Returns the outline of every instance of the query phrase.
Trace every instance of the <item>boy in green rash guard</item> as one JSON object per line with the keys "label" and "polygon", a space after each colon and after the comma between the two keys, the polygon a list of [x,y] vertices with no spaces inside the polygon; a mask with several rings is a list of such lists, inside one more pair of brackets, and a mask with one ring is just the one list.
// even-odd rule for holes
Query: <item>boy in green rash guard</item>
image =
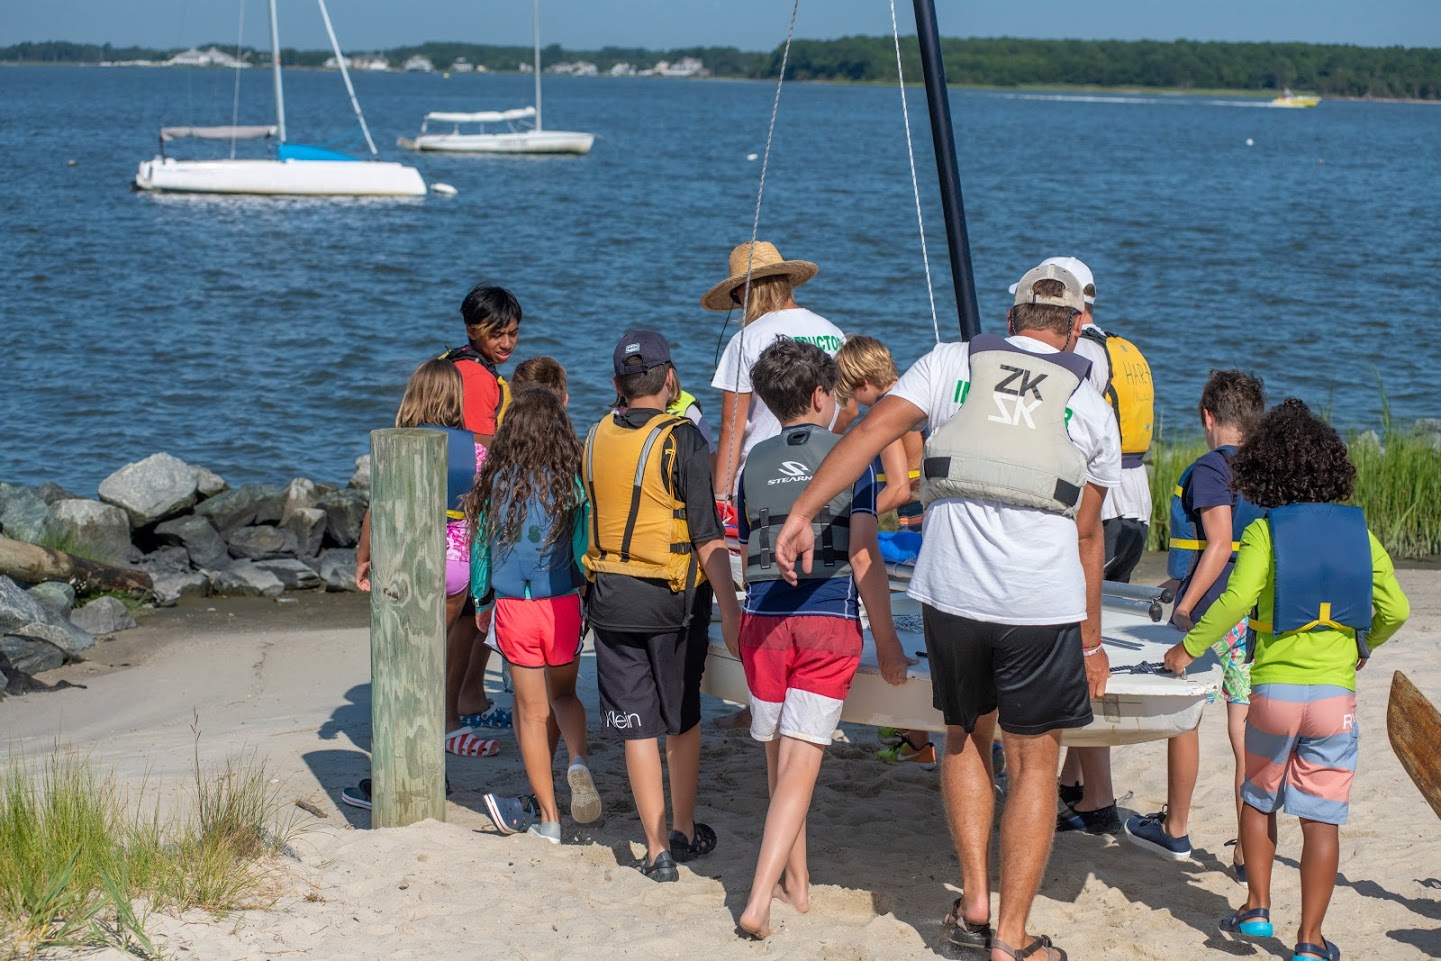
{"label": "boy in green rash guard", "polygon": [[1390,638],[1409,616],[1409,604],[1396,579],[1390,557],[1366,527],[1360,509],[1340,504],[1352,496],[1356,474],[1339,434],[1292,397],[1266,415],[1232,461],[1236,491],[1271,513],[1247,526],[1227,588],[1165,660],[1166,668],[1178,674],[1249,612],[1254,654],[1251,703],[1246,726],[1246,776],[1242,791],[1242,840],[1247,858],[1249,896],[1243,907],[1221,919],[1222,928],[1250,937],[1271,938],[1270,881],[1275,849],[1276,812],[1283,809],[1300,817],[1304,841],[1301,862],[1302,906],[1294,959],[1339,959],[1339,949],[1323,937],[1321,927],[1335,883],[1339,859],[1339,825],[1346,822],[1350,788],[1359,751],[1354,678],[1374,649]]}

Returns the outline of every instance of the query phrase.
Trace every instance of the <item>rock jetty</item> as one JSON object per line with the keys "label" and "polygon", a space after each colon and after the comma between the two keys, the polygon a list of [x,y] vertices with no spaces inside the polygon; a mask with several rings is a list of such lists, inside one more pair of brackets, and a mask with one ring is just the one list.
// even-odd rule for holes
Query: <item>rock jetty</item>
{"label": "rock jetty", "polygon": [[[35,486],[0,483],[0,536],[48,548],[79,558],[143,572],[150,577],[154,594],[145,601],[160,606],[174,605],[182,596],[241,595],[276,597],[287,591],[353,591],[357,541],[369,502],[369,455],[357,459],[355,472],[345,487],[297,478],[282,486],[250,484],[232,489],[218,474],[162,452],[123,466],[99,484],[97,499],[82,498],[52,483]],[[136,626],[129,607],[114,596],[78,600],[72,584],[55,581],[27,584],[0,574],[0,654],[10,671],[33,675],[77,658],[101,636]]]}

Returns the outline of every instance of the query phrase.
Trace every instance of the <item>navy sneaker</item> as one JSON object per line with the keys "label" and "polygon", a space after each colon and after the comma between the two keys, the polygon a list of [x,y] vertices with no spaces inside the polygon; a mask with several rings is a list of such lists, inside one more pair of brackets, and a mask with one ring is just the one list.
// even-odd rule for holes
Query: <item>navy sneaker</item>
{"label": "navy sneaker", "polygon": [[1164,827],[1166,815],[1164,809],[1160,812],[1146,815],[1133,815],[1126,820],[1124,828],[1127,839],[1137,846],[1173,860],[1185,860],[1191,858],[1192,852],[1188,834],[1177,838],[1167,834]]}
{"label": "navy sneaker", "polygon": [[1117,813],[1116,804],[1112,804],[1094,811],[1085,812],[1070,810],[1056,817],[1056,833],[1079,831],[1094,835],[1114,834],[1122,827]]}
{"label": "navy sneaker", "polygon": [[500,833],[507,835],[525,832],[532,826],[541,823],[538,805],[533,795],[509,797],[488,793],[482,797],[488,813],[495,826]]}

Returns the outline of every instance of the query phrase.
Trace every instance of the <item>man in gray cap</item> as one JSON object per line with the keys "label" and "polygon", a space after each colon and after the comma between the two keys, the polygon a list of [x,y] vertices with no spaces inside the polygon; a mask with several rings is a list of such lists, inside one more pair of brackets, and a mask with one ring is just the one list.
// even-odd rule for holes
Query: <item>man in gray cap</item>
{"label": "man in gray cap", "polygon": [[[832,450],[792,508],[776,543],[777,562],[788,579],[811,566],[815,545],[811,522],[821,507],[856,478],[884,447],[926,424],[930,431],[923,468],[922,496],[927,505],[926,535],[908,593],[921,602],[935,701],[948,724],[942,794],[961,863],[964,894],[953,907],[951,940],[958,946],[992,949],[992,957],[1025,955],[1039,961],[1059,961],[1060,952],[1026,932],[1026,920],[1048,859],[1053,833],[1054,781],[1061,731],[1091,722],[1090,698],[1103,695],[1109,667],[1099,631],[1103,541],[1100,513],[1106,490],[1120,482],[1120,440],[1112,411],[1088,379],[1089,363],[1074,353],[1085,308],[1081,280],[1060,266],[1042,264],[1020,279],[1008,319],[1012,336],[981,335],[968,343],[942,343],[915,364],[861,422]],[[991,744],[998,723],[1006,751],[1010,789],[1000,833],[1001,859],[999,917],[991,928],[988,851],[993,812]]]}

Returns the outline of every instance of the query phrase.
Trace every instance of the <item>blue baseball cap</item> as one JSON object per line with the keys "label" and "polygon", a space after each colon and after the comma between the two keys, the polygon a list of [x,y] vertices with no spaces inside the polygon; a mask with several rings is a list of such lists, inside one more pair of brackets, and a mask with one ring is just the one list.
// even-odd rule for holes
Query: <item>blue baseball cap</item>
{"label": "blue baseball cap", "polygon": [[620,339],[615,349],[613,360],[615,376],[620,377],[647,371],[656,367],[672,363],[668,342],[660,333],[650,330],[633,330],[625,333]]}

